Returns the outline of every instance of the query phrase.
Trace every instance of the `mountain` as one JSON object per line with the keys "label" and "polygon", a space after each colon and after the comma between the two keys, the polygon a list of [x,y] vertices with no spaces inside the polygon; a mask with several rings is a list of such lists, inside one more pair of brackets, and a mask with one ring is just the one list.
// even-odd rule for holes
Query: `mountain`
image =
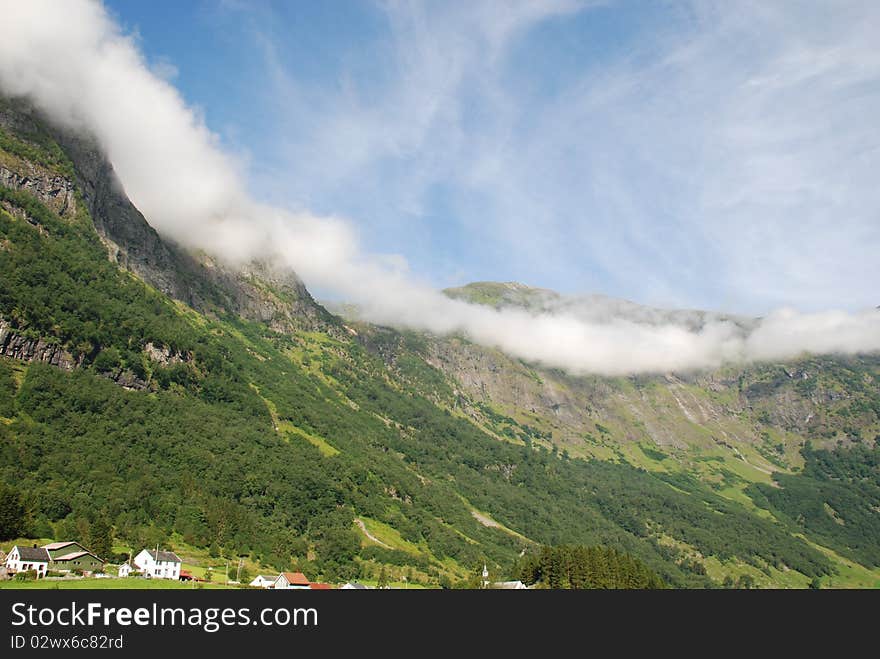
{"label": "mountain", "polygon": [[[326,314],[316,305],[300,280],[291,272],[275,272],[256,262],[243,271],[235,271],[204,253],[189,253],[169,240],[161,238],[129,200],[109,163],[94,140],[66,131],[51,130],[27,104],[0,98],[0,126],[5,132],[1,179],[6,188],[28,191],[63,217],[88,218],[108,252],[110,260],[136,275],[155,289],[203,313],[212,314],[231,313],[281,329],[319,324],[327,319]],[[25,146],[13,139],[15,135],[25,138]]]}
{"label": "mountain", "polygon": [[[118,539],[132,545],[204,548],[214,555],[244,556],[269,569],[297,568],[327,580],[376,576],[382,568],[432,586],[468,580],[485,561],[497,573],[514,578],[541,545],[598,545],[633,556],[670,586],[706,587],[749,582],[765,586],[876,585],[880,577],[880,499],[877,436],[880,425],[880,358],[809,357],[794,363],[730,367],[707,373],[611,378],[579,377],[529,364],[464,339],[397,330],[332,315],[313,299],[297,276],[254,263],[240,270],[175,244],[154,231],[129,200],[94,141],[53,127],[20,101],[0,102],[0,483],[19,491],[30,513],[25,525],[33,537],[82,537],[109,520]],[[668,312],[598,297],[573,299],[520,285],[484,283],[446,292],[479,303],[596,314],[623,313],[698,325],[711,316],[701,311]]]}
{"label": "mountain", "polygon": [[729,321],[746,331],[754,328],[757,319],[697,310],[674,310],[654,308],[619,299],[597,294],[585,296],[565,296],[551,290],[531,287],[517,282],[475,282],[462,287],[445,289],[444,293],[450,298],[497,308],[519,308],[535,313],[563,313],[591,322],[606,322],[612,319],[619,319],[648,324],[668,324],[677,325],[693,331],[700,330],[709,322]]}

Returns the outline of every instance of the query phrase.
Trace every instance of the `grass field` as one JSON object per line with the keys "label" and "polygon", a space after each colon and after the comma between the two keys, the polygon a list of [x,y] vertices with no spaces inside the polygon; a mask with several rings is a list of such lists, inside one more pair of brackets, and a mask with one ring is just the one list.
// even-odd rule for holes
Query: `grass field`
{"label": "grass field", "polygon": [[287,436],[304,439],[313,445],[326,457],[333,457],[341,452],[334,447],[322,437],[307,432],[297,427],[289,421],[278,421],[278,429]]}
{"label": "grass field", "polygon": [[82,578],[80,579],[42,579],[34,581],[0,581],[0,589],[78,590],[85,589],[118,590],[187,590],[203,588],[210,589],[226,589],[234,587],[222,584],[183,582],[163,579],[123,578]]}

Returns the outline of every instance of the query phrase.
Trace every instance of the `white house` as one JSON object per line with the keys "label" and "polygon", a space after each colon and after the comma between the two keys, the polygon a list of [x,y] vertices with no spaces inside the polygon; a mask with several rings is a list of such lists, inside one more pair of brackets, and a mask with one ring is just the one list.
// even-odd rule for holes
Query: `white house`
{"label": "white house", "polygon": [[277,577],[275,576],[257,575],[248,585],[252,587],[257,587],[267,589],[272,588]]}
{"label": "white house", "polygon": [[349,582],[340,587],[341,590],[360,589],[368,589],[367,586],[358,582]]}
{"label": "white house", "polygon": [[303,573],[299,572],[292,573],[288,572],[283,572],[278,575],[273,584],[273,589],[310,589],[310,583]]}
{"label": "white house", "polygon": [[134,564],[147,578],[161,578],[166,579],[179,580],[181,565],[181,559],[173,552],[143,549],[134,559]]}
{"label": "white house", "polygon": [[36,572],[38,578],[45,577],[48,570],[48,566],[51,559],[47,549],[40,547],[24,547],[14,546],[6,558],[5,564],[9,572],[14,573],[22,572],[32,570]]}
{"label": "white house", "polygon": [[118,571],[118,576],[122,578],[129,577],[133,572],[137,572],[137,569],[132,566],[130,562],[125,562],[119,566]]}

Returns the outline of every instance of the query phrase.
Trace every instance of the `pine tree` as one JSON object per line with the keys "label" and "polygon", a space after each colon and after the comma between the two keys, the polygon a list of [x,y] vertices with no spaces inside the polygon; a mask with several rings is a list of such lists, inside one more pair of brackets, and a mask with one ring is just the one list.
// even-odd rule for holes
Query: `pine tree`
{"label": "pine tree", "polygon": [[519,571],[523,581],[530,584],[539,582],[550,588],[586,589],[591,588],[630,589],[660,589],[665,587],[664,581],[639,560],[625,553],[599,547],[569,546],[543,547],[539,555],[524,558]]}
{"label": "pine tree", "polygon": [[12,488],[0,482],[0,540],[7,540],[16,538],[24,535],[26,524],[26,509],[18,492]]}
{"label": "pine tree", "polygon": [[113,533],[113,529],[108,523],[104,514],[98,516],[89,528],[88,549],[101,559],[105,561],[109,560],[112,555]]}

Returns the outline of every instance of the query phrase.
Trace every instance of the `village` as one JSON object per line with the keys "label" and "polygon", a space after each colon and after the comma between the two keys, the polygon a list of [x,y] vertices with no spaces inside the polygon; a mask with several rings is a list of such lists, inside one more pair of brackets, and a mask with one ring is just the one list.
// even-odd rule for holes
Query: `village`
{"label": "village", "polygon": [[[38,546],[35,542],[28,546],[16,543],[7,554],[0,550],[0,581],[64,581],[90,579],[130,580],[134,579],[161,580],[168,582],[190,582],[194,587],[210,583],[210,579],[194,574],[191,570],[183,569],[183,561],[174,551],[145,548],[117,566],[108,563],[77,541],[57,541]],[[225,586],[269,590],[345,590],[394,589],[400,586],[368,585],[355,581],[336,584],[310,581],[303,572],[283,571],[279,573],[258,574],[246,583],[226,577]],[[529,588],[520,581],[491,581],[485,564],[480,575],[479,588],[486,589],[518,590]],[[135,582],[123,587],[140,588]]]}
{"label": "village", "polygon": [[[8,554],[0,553],[0,580],[30,581],[35,580],[108,579],[138,579],[165,580],[179,582],[205,583],[209,581],[182,568],[183,562],[175,552],[156,549],[144,549],[118,566],[110,565],[78,541],[60,541],[41,545],[14,545]],[[326,583],[310,581],[302,572],[282,572],[277,574],[259,574],[246,584],[227,579],[226,585],[260,589],[291,590],[368,589],[372,587],[355,582],[349,582],[336,586]]]}

